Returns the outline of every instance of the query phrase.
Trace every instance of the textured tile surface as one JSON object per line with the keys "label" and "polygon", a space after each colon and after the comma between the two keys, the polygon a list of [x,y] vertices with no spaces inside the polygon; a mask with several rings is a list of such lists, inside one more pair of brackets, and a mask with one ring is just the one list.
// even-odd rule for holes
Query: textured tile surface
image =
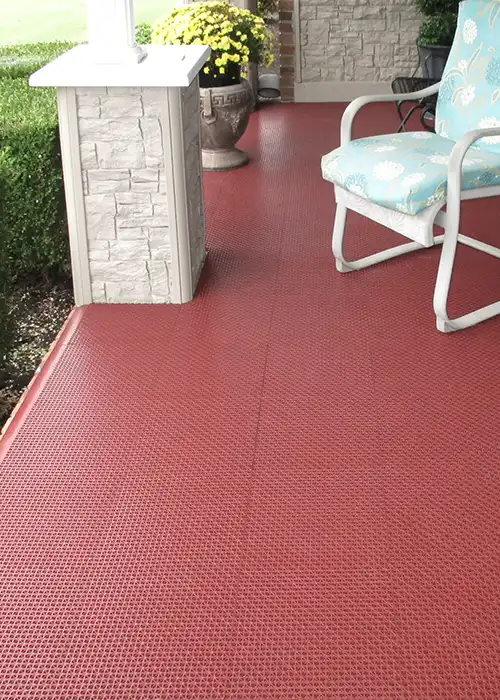
{"label": "textured tile surface", "polygon": [[[205,177],[210,250],[196,301],[183,307],[98,305],[76,313],[8,433],[0,476],[0,698],[69,700],[497,700],[500,696],[500,491],[498,422],[500,322],[494,320],[458,334],[442,335],[433,328],[432,293],[438,250],[425,251],[352,275],[337,275],[330,254],[333,188],[321,180],[320,155],[336,146],[340,105],[291,105],[266,109],[255,115],[243,144],[253,158],[247,169]],[[457,312],[500,297],[498,262],[471,250],[460,251],[452,300]],[[466,205],[463,230],[495,243],[499,206],[492,200]],[[354,215],[349,220],[350,252],[364,254],[391,243],[396,236]],[[358,136],[396,127],[395,112],[384,107],[366,110],[356,125]]]}

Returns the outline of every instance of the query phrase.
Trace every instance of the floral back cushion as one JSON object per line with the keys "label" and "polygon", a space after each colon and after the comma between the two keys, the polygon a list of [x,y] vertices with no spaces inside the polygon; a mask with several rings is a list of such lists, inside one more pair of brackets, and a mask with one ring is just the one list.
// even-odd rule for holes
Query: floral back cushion
{"label": "floral back cushion", "polygon": [[[456,141],[471,129],[500,126],[500,0],[464,0],[460,5],[457,30],[449,58],[443,76],[438,99],[436,118],[436,130],[438,134]],[[500,152],[500,137],[488,137],[478,142],[481,147]]]}

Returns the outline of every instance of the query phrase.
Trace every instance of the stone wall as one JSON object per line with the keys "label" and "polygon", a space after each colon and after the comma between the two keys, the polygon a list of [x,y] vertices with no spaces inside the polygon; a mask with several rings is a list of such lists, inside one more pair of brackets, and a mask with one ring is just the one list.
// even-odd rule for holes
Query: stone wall
{"label": "stone wall", "polygon": [[[167,88],[78,88],[77,93],[78,121],[89,266],[93,302],[148,303],[169,303],[172,296],[172,262],[171,227],[177,223],[169,219],[169,194],[165,161],[163,134],[163,112],[167,103]],[[205,248],[203,204],[200,161],[198,84],[196,79],[189,88],[180,89],[182,112],[183,147],[186,161],[185,172],[188,203],[186,214],[189,231],[193,279],[197,280],[203,263]]]}
{"label": "stone wall", "polygon": [[280,90],[282,100],[286,102],[293,101],[294,97],[294,86],[296,78],[295,71],[296,51],[294,29],[294,4],[293,0],[279,0],[279,56],[280,78]]}
{"label": "stone wall", "polygon": [[396,75],[412,75],[418,62],[415,44],[421,20],[412,0],[390,0],[386,3],[379,0],[300,0],[300,65],[302,82],[336,81],[375,82],[392,80]]}

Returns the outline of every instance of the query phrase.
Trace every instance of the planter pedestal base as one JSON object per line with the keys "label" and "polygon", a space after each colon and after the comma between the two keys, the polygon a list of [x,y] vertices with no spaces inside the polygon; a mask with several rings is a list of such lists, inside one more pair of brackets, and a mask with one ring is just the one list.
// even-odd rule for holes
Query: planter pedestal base
{"label": "planter pedestal base", "polygon": [[207,171],[218,171],[235,169],[247,164],[249,160],[248,154],[236,148],[231,149],[213,151],[207,150],[202,150],[202,161],[203,169]]}
{"label": "planter pedestal base", "polygon": [[200,104],[201,118],[200,122],[203,170],[219,171],[235,169],[248,163],[248,155],[234,147],[245,131],[249,121],[250,113],[254,104],[253,92],[247,79],[233,85],[200,89]]}

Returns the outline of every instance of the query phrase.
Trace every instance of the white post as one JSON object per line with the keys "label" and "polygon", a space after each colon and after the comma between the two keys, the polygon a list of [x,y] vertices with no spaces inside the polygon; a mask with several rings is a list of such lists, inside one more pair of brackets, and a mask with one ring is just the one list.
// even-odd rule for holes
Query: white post
{"label": "white post", "polygon": [[94,61],[98,63],[111,63],[115,64],[132,63],[137,63],[146,57],[146,50],[136,44],[133,5],[133,0],[86,0],[87,10],[87,18],[88,40]]}
{"label": "white post", "polygon": [[192,299],[205,257],[205,235],[200,143],[200,98],[197,75],[211,54],[206,46],[149,46],[147,60],[137,63],[96,63],[91,45],[78,45],[45,66],[30,78],[31,86],[57,86],[61,145],[76,303],[185,303]]}

